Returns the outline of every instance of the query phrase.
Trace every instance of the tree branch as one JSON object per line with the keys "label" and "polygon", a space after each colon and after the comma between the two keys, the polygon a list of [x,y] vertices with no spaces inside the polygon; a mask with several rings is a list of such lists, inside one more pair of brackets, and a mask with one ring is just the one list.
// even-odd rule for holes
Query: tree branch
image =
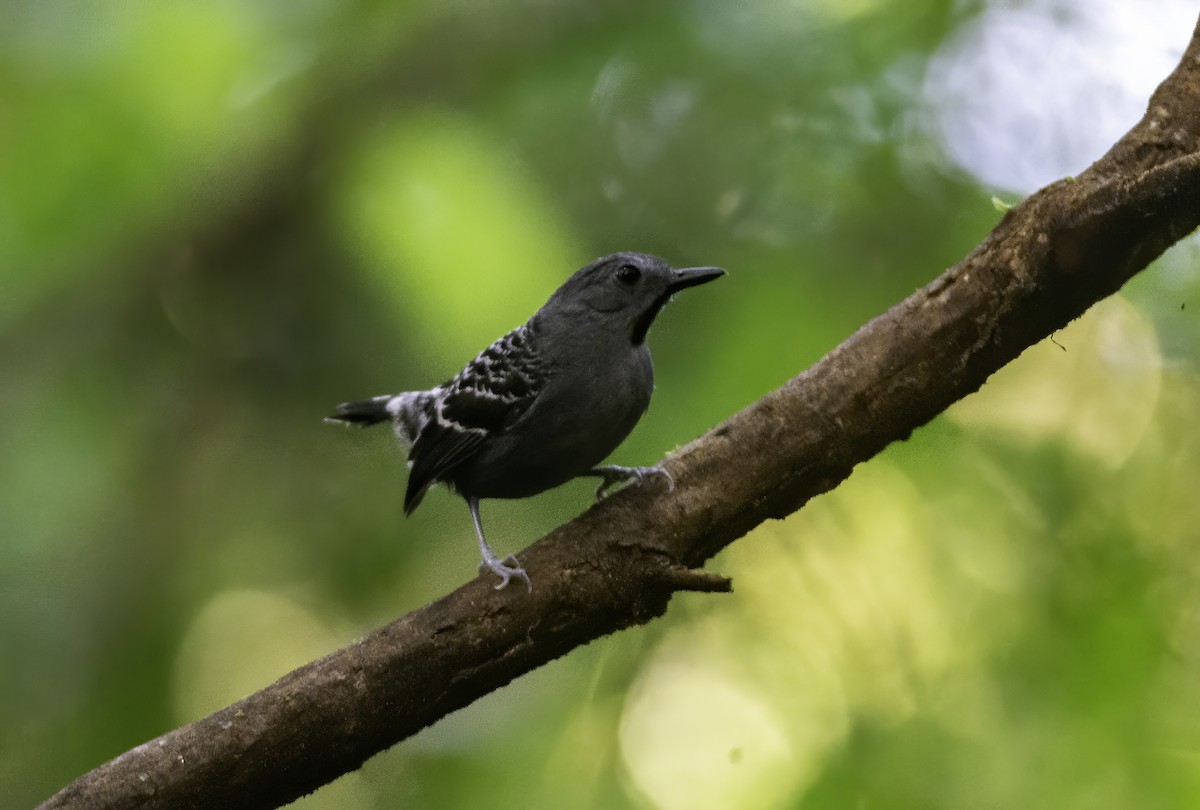
{"label": "tree branch", "polygon": [[481,578],[318,661],[310,663],[244,700],[129,751],[83,776],[44,803],[42,808],[258,808],[279,806],[361,765],[366,759],[513,679],[585,643],[663,614],[673,591],[728,591],[728,579],[693,569],[766,519],[782,518],[846,478],[852,469],[980,387],[989,375],[1120,286],[1200,222],[1200,34],[1195,33],[1179,66],[1155,92],[1144,119],[1080,177],[1051,184],[1008,212],[984,242],[942,276],[866,325],[816,365],[674,454],[665,462],[678,485],[672,494],[654,486],[623,491],[546,536],[518,556],[536,583],[532,594],[518,587],[496,592]]}

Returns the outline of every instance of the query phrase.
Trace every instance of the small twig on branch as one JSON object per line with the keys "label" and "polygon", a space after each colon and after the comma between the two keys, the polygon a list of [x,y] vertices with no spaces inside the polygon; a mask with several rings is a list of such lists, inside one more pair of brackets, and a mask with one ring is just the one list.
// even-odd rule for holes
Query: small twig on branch
{"label": "small twig on branch", "polygon": [[784,517],[843,480],[855,466],[916,429],[982,384],[990,374],[1118,288],[1200,221],[1200,45],[1195,33],[1180,65],[1155,93],[1145,118],[1078,179],[1054,183],[1008,211],[995,229],[975,250],[935,281],[866,325],[816,365],[671,456],[665,462],[678,486],[673,493],[625,490],[548,535],[518,556],[537,584],[531,595],[519,588],[496,592],[481,578],[371,634],[359,642],[299,669],[238,703],[127,752],[83,776],[47,801],[42,808],[263,808],[281,805],[360,766],[367,758],[519,676],[597,637],[660,616],[675,590],[727,591],[728,579],[692,570],[766,519]]}
{"label": "small twig on branch", "polygon": [[688,591],[692,592],[725,593],[733,592],[733,584],[731,579],[722,575],[697,569],[688,568],[683,566],[671,566],[663,571],[661,579],[662,584],[668,587],[674,592]]}

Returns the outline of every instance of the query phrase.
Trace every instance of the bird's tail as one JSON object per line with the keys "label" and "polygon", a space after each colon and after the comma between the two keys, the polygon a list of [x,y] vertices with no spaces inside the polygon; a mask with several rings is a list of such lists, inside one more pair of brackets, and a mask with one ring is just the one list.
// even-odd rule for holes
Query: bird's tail
{"label": "bird's tail", "polygon": [[367,426],[392,420],[392,414],[388,409],[388,404],[392,399],[392,395],[383,395],[367,400],[341,403],[336,408],[334,414],[327,417],[324,421]]}
{"label": "bird's tail", "polygon": [[441,387],[428,391],[403,392],[395,395],[381,395],[368,400],[342,403],[336,407],[333,415],[326,417],[325,422],[357,425],[365,427],[382,422],[393,422],[395,434],[403,442],[411,444],[431,417],[441,391]]}

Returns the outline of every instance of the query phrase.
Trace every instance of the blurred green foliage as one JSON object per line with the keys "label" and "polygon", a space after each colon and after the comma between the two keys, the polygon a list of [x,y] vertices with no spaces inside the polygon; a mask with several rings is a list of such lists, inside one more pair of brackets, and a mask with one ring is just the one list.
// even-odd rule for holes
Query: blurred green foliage
{"label": "blurred green foliage", "polygon": [[[468,513],[456,498],[432,496],[413,518],[401,519],[402,458],[386,433],[326,428],[319,419],[339,400],[441,382],[489,340],[521,321],[577,266],[612,249],[650,250],[676,263],[720,263],[730,277],[669,309],[651,334],[659,371],[655,405],[615,460],[647,464],[794,375],[868,319],[953,263],[998,220],[991,198],[1030,190],[982,188],[946,158],[921,81],[930,59],[983,5],[942,0],[732,4],[698,0],[657,3],[18,2],[0,27],[0,709],[0,805],[28,807],[103,760],[231,701],[472,577],[476,556]],[[1013,364],[985,388],[788,520],[762,527],[711,564],[736,578],[732,597],[680,596],[666,620],[589,646],[492,695],[296,805],[308,808],[426,807],[725,808],[1193,807],[1200,803],[1200,572],[1196,561],[1200,459],[1196,246],[1179,246],[1125,292]],[[485,504],[493,542],[512,551],[586,507],[591,488],[583,482],[523,502]]]}

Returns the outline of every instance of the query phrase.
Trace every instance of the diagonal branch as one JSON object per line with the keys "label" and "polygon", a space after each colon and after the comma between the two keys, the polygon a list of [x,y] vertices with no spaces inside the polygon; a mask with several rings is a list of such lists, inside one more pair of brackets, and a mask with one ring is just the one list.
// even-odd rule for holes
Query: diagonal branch
{"label": "diagonal branch", "polygon": [[75,781],[46,802],[42,808],[258,808],[279,806],[361,765],[366,759],[513,679],[585,643],[663,614],[673,591],[726,591],[728,580],[693,569],[766,519],[782,518],[846,478],[852,469],[980,387],[990,374],[1118,288],[1200,222],[1200,28],[1179,65],[1154,94],[1144,119],[1080,177],[1051,184],[1008,212],[983,243],[939,278],[869,323],[811,368],[665,460],[678,487],[670,495],[655,487],[622,492],[547,535],[519,556],[537,584],[531,595],[520,588],[496,592],[481,578],[318,661],[310,663],[242,701],[127,752]]}

